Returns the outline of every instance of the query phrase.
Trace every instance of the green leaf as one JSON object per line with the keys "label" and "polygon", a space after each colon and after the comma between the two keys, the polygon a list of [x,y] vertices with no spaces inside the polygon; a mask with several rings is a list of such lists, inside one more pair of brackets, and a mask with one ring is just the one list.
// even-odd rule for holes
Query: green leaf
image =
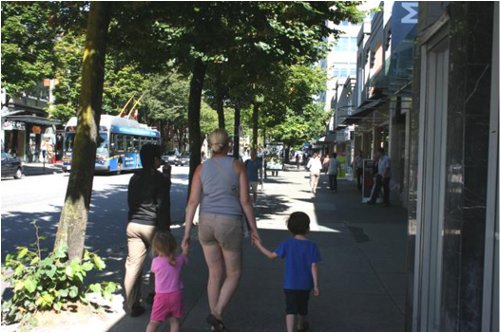
{"label": "green leaf", "polygon": [[34,265],[38,263],[39,261],[40,263],[40,258],[37,256],[35,257],[31,260],[30,265]]}
{"label": "green leaf", "polygon": [[54,251],[54,256],[59,259],[67,257],[66,256],[67,250],[67,246],[68,245],[64,244],[60,246]]}
{"label": "green leaf", "polygon": [[61,289],[57,291],[60,296],[64,298],[66,298],[69,294],[69,290],[67,289]]}
{"label": "green leaf", "polygon": [[60,302],[56,302],[58,303],[55,303],[53,307],[54,307],[54,310],[59,311],[62,309],[62,303]]}
{"label": "green leaf", "polygon": [[83,270],[87,271],[91,271],[94,267],[94,265],[93,264],[89,262],[85,262],[82,266]]}
{"label": "green leaf", "polygon": [[32,293],[36,290],[37,286],[37,282],[35,281],[31,278],[27,278],[24,283],[24,287],[28,292]]}
{"label": "green leaf", "polygon": [[74,286],[71,286],[69,289],[69,297],[72,298],[73,298],[77,297],[78,293],[78,287]]}
{"label": "green leaf", "polygon": [[101,285],[102,284],[96,283],[89,285],[89,289],[93,292],[101,292]]}
{"label": "green leaf", "polygon": [[18,282],[17,280],[15,284],[14,285],[14,292],[16,292],[23,289],[25,284],[24,281],[20,280]]}
{"label": "green leaf", "polygon": [[105,269],[106,266],[104,262],[99,256],[95,255],[93,258],[94,262],[95,265],[97,270],[101,270]]}
{"label": "green leaf", "polygon": [[74,271],[72,267],[70,266],[66,266],[65,271],[66,276],[71,277],[69,278],[73,277]]}
{"label": "green leaf", "polygon": [[26,256],[26,255],[28,252],[29,251],[28,248],[24,247],[22,247],[18,253],[17,258],[17,259],[21,259]]}
{"label": "green leaf", "polygon": [[46,274],[49,278],[53,278],[57,271],[57,268],[55,266],[51,266],[46,272]]}

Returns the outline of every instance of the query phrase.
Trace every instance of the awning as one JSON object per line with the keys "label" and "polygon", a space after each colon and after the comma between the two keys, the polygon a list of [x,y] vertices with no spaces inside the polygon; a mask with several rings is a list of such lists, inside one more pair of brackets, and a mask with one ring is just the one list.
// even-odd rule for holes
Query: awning
{"label": "awning", "polygon": [[342,123],[346,125],[350,125],[355,124],[372,112],[375,108],[385,103],[387,99],[386,97],[382,97],[377,99],[369,100],[365,101],[357,110],[356,113],[355,113],[348,117],[344,119]]}
{"label": "awning", "polygon": [[5,116],[4,119],[8,121],[15,122],[21,122],[39,125],[51,126],[54,125],[60,125],[62,121],[58,120],[54,120],[36,116],[30,115],[14,115],[12,116]]}

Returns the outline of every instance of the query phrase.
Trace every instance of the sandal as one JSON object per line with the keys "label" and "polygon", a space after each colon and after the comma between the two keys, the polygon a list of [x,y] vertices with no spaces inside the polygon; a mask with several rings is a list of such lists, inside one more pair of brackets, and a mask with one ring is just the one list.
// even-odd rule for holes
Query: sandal
{"label": "sandal", "polygon": [[300,332],[305,332],[309,330],[309,324],[306,320],[305,322],[304,320],[302,328],[297,327],[297,331]]}
{"label": "sandal", "polygon": [[215,317],[213,314],[209,314],[206,319],[207,323],[211,326],[211,331],[219,332],[223,332],[228,331],[223,322]]}

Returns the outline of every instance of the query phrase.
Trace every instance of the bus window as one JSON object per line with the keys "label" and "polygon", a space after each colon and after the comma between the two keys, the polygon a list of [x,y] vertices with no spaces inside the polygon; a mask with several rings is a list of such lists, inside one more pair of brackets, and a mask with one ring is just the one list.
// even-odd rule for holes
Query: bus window
{"label": "bus window", "polygon": [[139,151],[139,144],[140,146],[139,138],[135,136],[132,136],[131,139],[131,146],[130,151],[137,152]]}
{"label": "bus window", "polygon": [[116,146],[117,152],[121,153],[125,152],[125,139],[123,135],[116,135]]}

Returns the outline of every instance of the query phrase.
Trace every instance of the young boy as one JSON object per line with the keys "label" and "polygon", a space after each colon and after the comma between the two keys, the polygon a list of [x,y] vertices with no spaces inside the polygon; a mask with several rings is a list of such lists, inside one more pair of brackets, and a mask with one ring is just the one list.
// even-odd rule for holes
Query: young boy
{"label": "young boy", "polygon": [[286,301],[286,325],[288,333],[294,330],[296,316],[298,317],[297,326],[297,331],[307,331],[308,327],[308,322],[304,319],[308,313],[308,302],[311,289],[315,296],[319,296],[318,277],[318,263],[321,259],[319,251],[316,245],[305,237],[309,230],[310,220],[307,214],[300,212],[294,212],[290,216],[287,222],[288,230],[293,234],[293,238],[288,239],[282,242],[274,252],[270,251],[259,242],[255,242],[255,246],[265,255],[270,259],[274,259],[278,257],[285,259],[285,267],[284,290]]}

